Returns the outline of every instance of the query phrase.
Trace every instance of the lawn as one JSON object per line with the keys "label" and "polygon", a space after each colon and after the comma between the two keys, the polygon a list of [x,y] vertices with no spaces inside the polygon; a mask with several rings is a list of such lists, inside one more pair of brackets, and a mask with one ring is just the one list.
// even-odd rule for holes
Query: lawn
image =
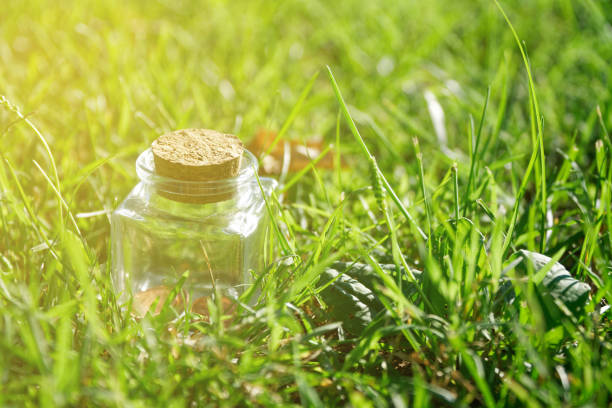
{"label": "lawn", "polygon": [[[71,1],[3,0],[0,10],[0,406],[397,406],[608,406],[612,400],[612,329],[608,302],[612,296],[612,5],[606,0],[554,0],[300,1],[269,2],[241,0]],[[225,312],[216,299],[205,315],[165,304],[160,313],[138,317],[119,303],[110,280],[110,214],[137,182],[134,160],[161,133],[188,127],[211,128],[237,134],[247,145],[261,135],[322,148],[327,157],[318,164],[275,175],[284,187],[270,198],[276,254],[266,270],[253,271],[258,296]]]}

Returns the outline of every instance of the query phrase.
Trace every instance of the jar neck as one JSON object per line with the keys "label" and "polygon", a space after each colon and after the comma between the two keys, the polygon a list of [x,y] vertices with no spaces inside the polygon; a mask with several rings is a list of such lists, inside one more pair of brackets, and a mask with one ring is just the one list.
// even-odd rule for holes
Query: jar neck
{"label": "jar neck", "polygon": [[224,179],[201,181],[180,180],[163,176],[156,174],[153,154],[150,148],[140,154],[136,162],[136,168],[137,174],[143,184],[170,200],[194,204],[203,204],[220,202],[235,199],[238,194],[250,191],[249,186],[256,182],[256,176],[258,165],[256,158],[248,150],[244,149],[239,172],[236,176]]}

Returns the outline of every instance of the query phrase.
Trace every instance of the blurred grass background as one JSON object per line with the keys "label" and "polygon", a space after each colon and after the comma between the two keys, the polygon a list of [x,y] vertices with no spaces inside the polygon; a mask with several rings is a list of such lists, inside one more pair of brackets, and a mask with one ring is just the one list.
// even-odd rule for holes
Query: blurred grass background
{"label": "blurred grass background", "polygon": [[[423,94],[429,90],[443,107],[448,147],[465,151],[468,114],[478,118],[488,85],[492,87],[491,104],[501,118],[500,148],[495,150],[496,158],[518,156],[528,151],[528,144],[521,143],[529,129],[526,79],[511,35],[493,1],[446,2],[442,1],[389,3],[349,1],[329,6],[317,1],[266,3],[172,1],[136,2],[62,2],[61,6],[41,1],[10,1],[3,4],[0,50],[0,87],[7,98],[35,120],[52,147],[64,183],[75,184],[70,178],[92,161],[114,155],[110,165],[90,177],[75,198],[66,191],[77,212],[109,209],[134,185],[134,156],[163,131],[184,127],[210,127],[236,133],[246,142],[260,129],[278,130],[312,74],[329,64],[334,70],[351,104],[368,115],[363,121],[374,120],[404,159],[412,156],[410,134],[415,133],[434,155],[441,153]],[[526,45],[534,69],[546,132],[545,142],[549,150],[565,146],[574,137],[589,147],[579,159],[584,163],[592,158],[598,131],[595,108],[599,104],[608,122],[610,117],[610,61],[612,57],[612,41],[609,27],[610,9],[604,1],[508,1],[508,12]],[[312,96],[287,135],[294,138],[333,137],[336,115],[333,96],[324,76],[319,77]],[[22,126],[14,126],[4,138],[2,148],[32,180],[31,187],[45,185],[30,159],[44,160],[39,143]],[[53,193],[44,188],[35,195],[42,211],[55,211],[42,203],[52,199]],[[101,219],[95,227],[86,229],[100,238],[106,237],[109,223]],[[446,162],[430,159],[428,173],[436,178]],[[389,151],[382,148],[377,152],[382,163],[393,159]],[[398,112],[410,122],[403,125],[394,115]],[[3,111],[3,124],[13,119]]]}
{"label": "blurred grass background", "polygon": [[[491,170],[501,214],[510,213],[517,188],[532,151],[529,91],[523,63],[512,34],[494,2],[486,0],[370,1],[173,1],[82,1],[4,0],[0,12],[0,92],[40,129],[54,156],[63,197],[76,218],[95,265],[108,261],[109,213],[136,183],[134,160],[160,133],[184,127],[207,127],[235,133],[248,143],[259,130],[279,131],[312,75],[330,65],[364,138],[395,189],[423,228],[427,220],[412,138],[418,137],[424,160],[424,186],[434,197],[437,219],[452,213],[452,202],[439,194],[453,162],[458,162],[461,181],[465,184],[470,162],[470,117],[478,124],[489,86],[491,94],[483,128],[490,137],[480,162]],[[549,248],[568,248],[566,267],[580,265],[581,229],[599,209],[584,207],[581,194],[600,192],[594,179],[597,139],[609,139],[602,127],[612,128],[612,6],[605,0],[514,0],[501,2],[527,49],[542,114],[549,186],[572,150],[572,168],[587,174],[550,195],[555,224],[567,212],[572,221],[551,229]],[[28,317],[62,303],[61,286],[52,287],[53,261],[41,235],[60,241],[66,223],[59,215],[57,195],[33,160],[37,161],[53,182],[53,167],[39,138],[11,109],[0,109],[0,150],[3,156],[0,252],[4,277],[17,286],[24,281],[34,297]],[[13,355],[0,359],[0,382],[8,388],[4,402],[42,401],[51,404],[118,404],[156,398],[132,371],[122,371],[109,381],[70,379],[71,389],[59,387],[55,398],[35,386],[44,375]],[[341,193],[370,185],[366,166],[348,130],[341,126],[341,152],[350,165],[339,183],[331,173],[322,172],[325,188],[319,188],[315,178],[308,174],[294,189],[286,211],[296,223],[296,245],[307,258]],[[326,75],[320,74],[285,137],[335,143],[339,107]],[[124,345],[104,357],[105,339],[95,353],[84,349],[87,336],[76,333],[67,350],[81,354],[81,372],[98,372],[96,360],[110,371],[119,358],[138,364],[136,350]],[[551,400],[508,397],[507,393],[519,395],[526,385],[503,388],[499,401],[543,403],[562,400],[567,404],[588,401],[597,393],[594,378],[571,384],[572,396],[563,396],[565,384]],[[17,309],[3,313],[4,351],[29,341],[21,331]],[[379,222],[363,201],[346,210],[351,222],[364,228]],[[594,273],[601,275],[609,294],[610,254],[602,250],[594,255]],[[520,231],[512,245],[537,249],[540,240],[527,225]],[[537,224],[528,204],[538,196],[538,187],[529,187],[521,214],[523,225]],[[101,313],[113,330],[137,330],[138,323],[125,323],[115,312]],[[414,265],[425,263],[407,231],[401,242]],[[317,401],[295,393],[266,384],[284,402]],[[111,301],[105,270],[98,268],[96,286],[104,294],[97,307]],[[462,403],[482,402],[468,383],[456,386],[469,396]],[[347,391],[354,406],[360,399],[342,379],[334,378],[334,384]],[[270,403],[254,392],[232,403]],[[598,373],[611,373],[606,361],[583,363]],[[58,338],[50,328],[41,335],[53,344]],[[8,160],[22,186],[23,195],[10,175]],[[180,393],[188,402],[191,385],[184,383]],[[415,383],[429,378],[416,370]],[[319,215],[298,205],[321,208]],[[532,378],[536,382],[562,380]],[[580,396],[580,387],[592,394]]]}

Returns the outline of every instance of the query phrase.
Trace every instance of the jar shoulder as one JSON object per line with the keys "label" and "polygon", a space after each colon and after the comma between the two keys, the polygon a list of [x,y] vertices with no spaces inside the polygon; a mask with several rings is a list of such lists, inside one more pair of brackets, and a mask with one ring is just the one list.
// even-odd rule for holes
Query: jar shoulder
{"label": "jar shoulder", "polygon": [[210,222],[215,220],[239,218],[253,216],[260,216],[265,208],[265,203],[261,192],[251,188],[249,191],[245,191],[237,198],[221,202],[205,204],[193,204],[174,201],[159,195],[146,184],[138,183],[115,210],[112,217],[126,217],[138,220],[163,220],[163,219],[188,222]]}

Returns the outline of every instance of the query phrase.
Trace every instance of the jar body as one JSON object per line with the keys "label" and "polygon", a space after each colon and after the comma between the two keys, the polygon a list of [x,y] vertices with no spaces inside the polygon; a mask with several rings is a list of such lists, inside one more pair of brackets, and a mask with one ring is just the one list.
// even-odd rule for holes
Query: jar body
{"label": "jar body", "polygon": [[277,186],[275,180],[263,179],[259,182],[253,177],[238,184],[230,198],[218,202],[198,203],[177,201],[167,197],[155,183],[140,182],[114,212],[111,221],[111,232],[113,267],[113,283],[123,301],[132,295],[162,286],[173,288],[185,273],[189,272],[182,288],[195,297],[210,295],[215,287],[227,296],[236,297],[251,283],[251,271],[261,271],[265,263],[269,219],[263,195],[268,194]]}

